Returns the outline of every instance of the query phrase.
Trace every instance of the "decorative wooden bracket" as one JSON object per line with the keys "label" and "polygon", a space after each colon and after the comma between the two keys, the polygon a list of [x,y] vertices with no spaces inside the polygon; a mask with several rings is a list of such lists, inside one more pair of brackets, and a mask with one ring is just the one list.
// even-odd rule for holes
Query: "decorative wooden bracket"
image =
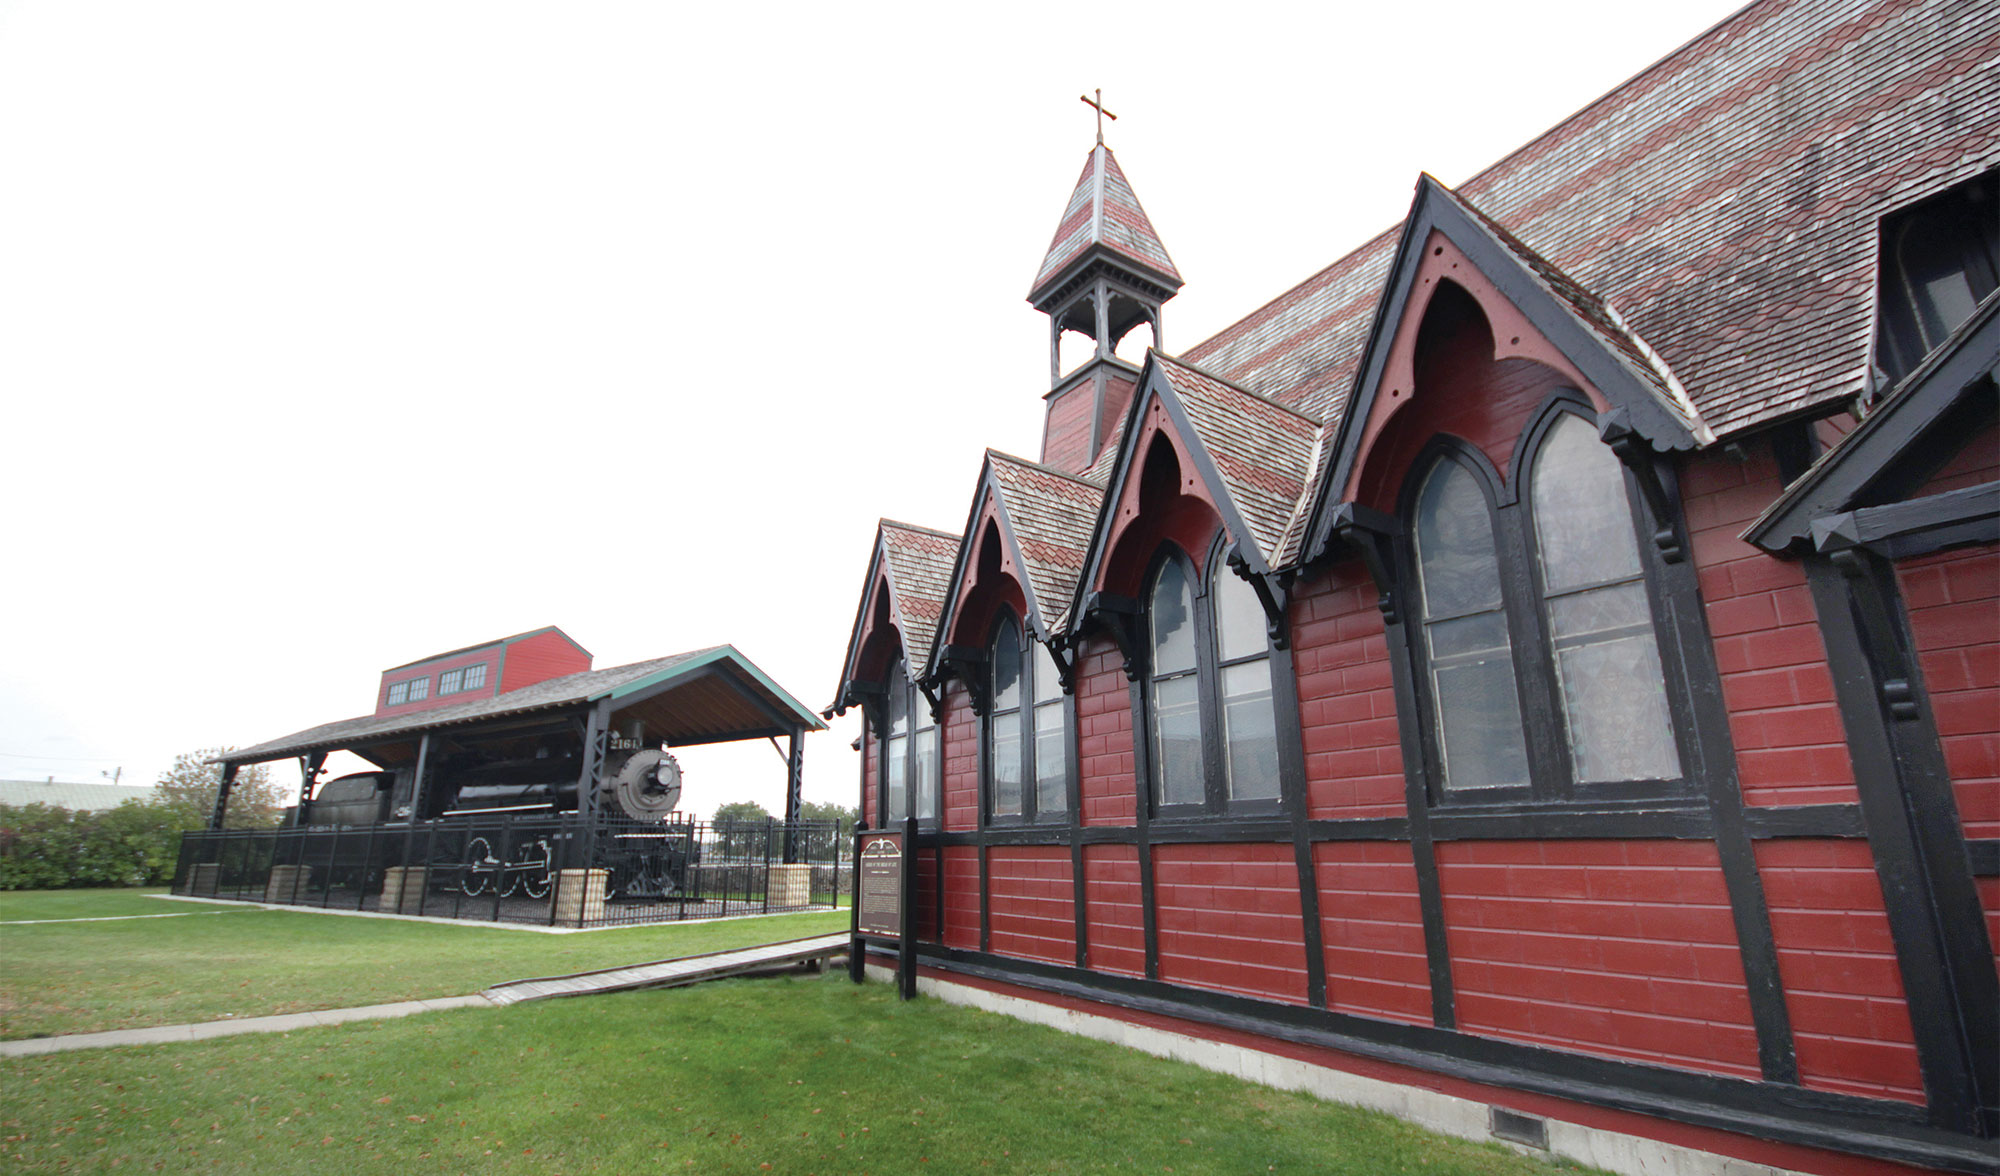
{"label": "decorative wooden bracket", "polygon": [[1664,562],[1677,563],[1686,559],[1686,551],[1675,524],[1677,513],[1669,499],[1654,451],[1632,427],[1624,408],[1614,408],[1601,419],[1599,432],[1602,439],[1635,478],[1651,515],[1652,538]]}
{"label": "decorative wooden bracket", "polygon": [[1065,694],[1073,693],[1075,665],[1074,651],[1061,641],[1052,639],[1043,643],[1056,669],[1060,686]]}
{"label": "decorative wooden bracket", "polygon": [[1138,681],[1145,672],[1145,655],[1139,630],[1143,611],[1135,599],[1093,591],[1084,600],[1083,613],[1085,618],[1100,625],[1112,636],[1122,655],[1124,671],[1129,681]]}
{"label": "decorative wooden bracket", "polygon": [[886,738],[886,706],[880,704],[886,702],[887,692],[885,684],[876,682],[851,682],[843,693],[838,705],[839,712],[844,713],[847,708],[858,707],[862,709],[864,724],[874,731],[878,739]]}
{"label": "decorative wooden bracket", "polygon": [[1920,707],[1909,669],[1910,659],[1895,620],[1893,605],[1884,591],[1880,561],[1862,548],[1850,548],[1832,552],[1828,558],[1847,582],[1855,622],[1878,682],[1880,698],[1890,718],[1899,721],[1916,720],[1920,714]]}
{"label": "decorative wooden bracket", "polygon": [[1287,649],[1289,642],[1288,608],[1290,577],[1282,579],[1275,575],[1258,575],[1250,570],[1246,559],[1237,549],[1232,548],[1226,560],[1228,568],[1250,584],[1255,592],[1265,614],[1268,640],[1274,649]]}
{"label": "decorative wooden bracket", "polygon": [[944,716],[944,680],[925,676],[917,681],[916,686],[925,699],[934,723],[942,723]]}
{"label": "decorative wooden bracket", "polygon": [[1394,517],[1358,503],[1347,502],[1336,505],[1331,516],[1331,535],[1358,551],[1379,592],[1377,604],[1386,624],[1393,625],[1399,622],[1399,569],[1401,565],[1397,549],[1403,535],[1402,524]]}
{"label": "decorative wooden bracket", "polygon": [[966,684],[973,712],[980,716],[986,715],[990,708],[989,684],[986,672],[989,657],[983,649],[968,646],[948,645],[939,651],[940,677],[956,676]]}

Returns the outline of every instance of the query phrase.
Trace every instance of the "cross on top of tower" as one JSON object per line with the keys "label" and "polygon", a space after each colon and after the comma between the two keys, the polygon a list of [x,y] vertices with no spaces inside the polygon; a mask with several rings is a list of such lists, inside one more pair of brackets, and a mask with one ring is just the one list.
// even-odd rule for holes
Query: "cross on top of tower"
{"label": "cross on top of tower", "polygon": [[1080,95],[1080,101],[1094,108],[1097,113],[1097,133],[1096,140],[1099,145],[1104,143],[1103,130],[1103,123],[1106,116],[1114,121],[1119,117],[1114,113],[1108,111],[1101,100],[1102,93],[1101,88],[1093,91],[1095,97]]}

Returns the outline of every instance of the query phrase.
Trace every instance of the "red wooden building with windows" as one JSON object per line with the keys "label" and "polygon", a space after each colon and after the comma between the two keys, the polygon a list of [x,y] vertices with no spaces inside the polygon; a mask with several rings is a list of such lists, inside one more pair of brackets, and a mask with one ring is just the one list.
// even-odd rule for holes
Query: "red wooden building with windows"
{"label": "red wooden building with windows", "polygon": [[[883,522],[866,576],[835,705],[863,712],[863,814],[874,827],[916,818],[918,959],[926,982],[967,999],[1248,1050],[1228,1062],[1477,1134],[1487,1129],[1629,1171],[1700,1170],[1700,1154],[1798,1171],[1996,1170],[2000,1160],[2000,484],[2000,179],[2000,13],[1988,4],[1768,0],[1748,7],[1456,190],[1420,176],[1407,219],[1207,341],[1171,351],[1160,315],[1183,281],[1110,150],[1094,147],[1028,298],[1052,326],[1094,339],[1096,355],[1069,373],[1055,361],[1040,461],[988,452],[958,533]],[[1113,349],[1143,322],[1159,344],[1135,367]]]}

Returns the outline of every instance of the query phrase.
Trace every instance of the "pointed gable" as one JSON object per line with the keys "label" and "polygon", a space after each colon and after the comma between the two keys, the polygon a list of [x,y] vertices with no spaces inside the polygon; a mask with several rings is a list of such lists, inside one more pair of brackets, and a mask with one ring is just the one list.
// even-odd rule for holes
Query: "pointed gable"
{"label": "pointed gable", "polygon": [[1028,301],[1037,302],[1095,248],[1103,248],[1156,280],[1177,289],[1183,281],[1110,149],[1100,143],[1092,150],[1033,283]]}
{"label": "pointed gable", "polygon": [[1233,508],[1243,528],[1230,527],[1239,544],[1255,545],[1255,552],[1244,551],[1254,570],[1265,571],[1277,565],[1287,528],[1308,485],[1306,478],[1320,431],[1320,422],[1227,382],[1179,360],[1158,355],[1156,371],[1174,393],[1210,465],[1226,521]]}
{"label": "pointed gable", "polygon": [[989,518],[995,522],[1024,597],[1028,622],[1045,643],[1062,631],[1103,497],[1102,488],[1039,464],[988,449],[955,566],[945,592],[944,614],[938,626],[937,645],[947,642],[962,598],[973,586],[970,579],[982,524]]}
{"label": "pointed gable", "polygon": [[1492,360],[1525,359],[1542,365],[1591,396],[1598,406],[1661,451],[1688,449],[1713,441],[1713,436],[1671,371],[1610,305],[1460,197],[1427,175],[1420,177],[1361,355],[1354,387],[1317,463],[1320,480],[1298,554],[1306,558],[1323,547],[1331,508],[1354,498],[1366,456],[1393,416],[1414,399],[1419,330],[1436,294],[1448,284],[1470,296],[1492,331]]}
{"label": "pointed gable", "polygon": [[1128,529],[1140,523],[1140,460],[1155,436],[1171,446],[1184,477],[1183,490],[1212,511],[1253,572],[1265,575],[1278,567],[1277,559],[1306,490],[1321,429],[1320,422],[1153,350],[1141,375],[1141,385],[1115,443],[1105,493],[1072,605],[1073,611],[1088,607],[1088,598],[1102,589],[1108,558]]}
{"label": "pointed gable", "polygon": [[864,683],[860,676],[865,652],[881,638],[873,626],[880,616],[895,629],[909,675],[914,679],[930,661],[932,639],[941,616],[945,589],[959,548],[956,536],[883,518],[878,529],[834,701],[827,713],[841,712],[854,703],[853,688]]}

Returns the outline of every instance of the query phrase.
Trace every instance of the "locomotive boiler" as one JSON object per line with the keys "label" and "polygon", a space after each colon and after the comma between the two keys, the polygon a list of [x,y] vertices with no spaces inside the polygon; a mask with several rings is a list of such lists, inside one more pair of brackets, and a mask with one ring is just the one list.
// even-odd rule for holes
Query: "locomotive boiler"
{"label": "locomotive boiler", "polygon": [[[580,810],[581,759],[573,754],[491,761],[460,768],[444,767],[431,783],[424,813],[414,813],[414,769],[377,770],[344,775],[320,785],[300,824],[315,826],[384,824],[411,819],[506,813],[535,814],[571,813]],[[679,807],[683,775],[675,757],[658,749],[608,755],[600,780],[597,809],[602,815],[620,815],[635,821],[663,821]]]}

